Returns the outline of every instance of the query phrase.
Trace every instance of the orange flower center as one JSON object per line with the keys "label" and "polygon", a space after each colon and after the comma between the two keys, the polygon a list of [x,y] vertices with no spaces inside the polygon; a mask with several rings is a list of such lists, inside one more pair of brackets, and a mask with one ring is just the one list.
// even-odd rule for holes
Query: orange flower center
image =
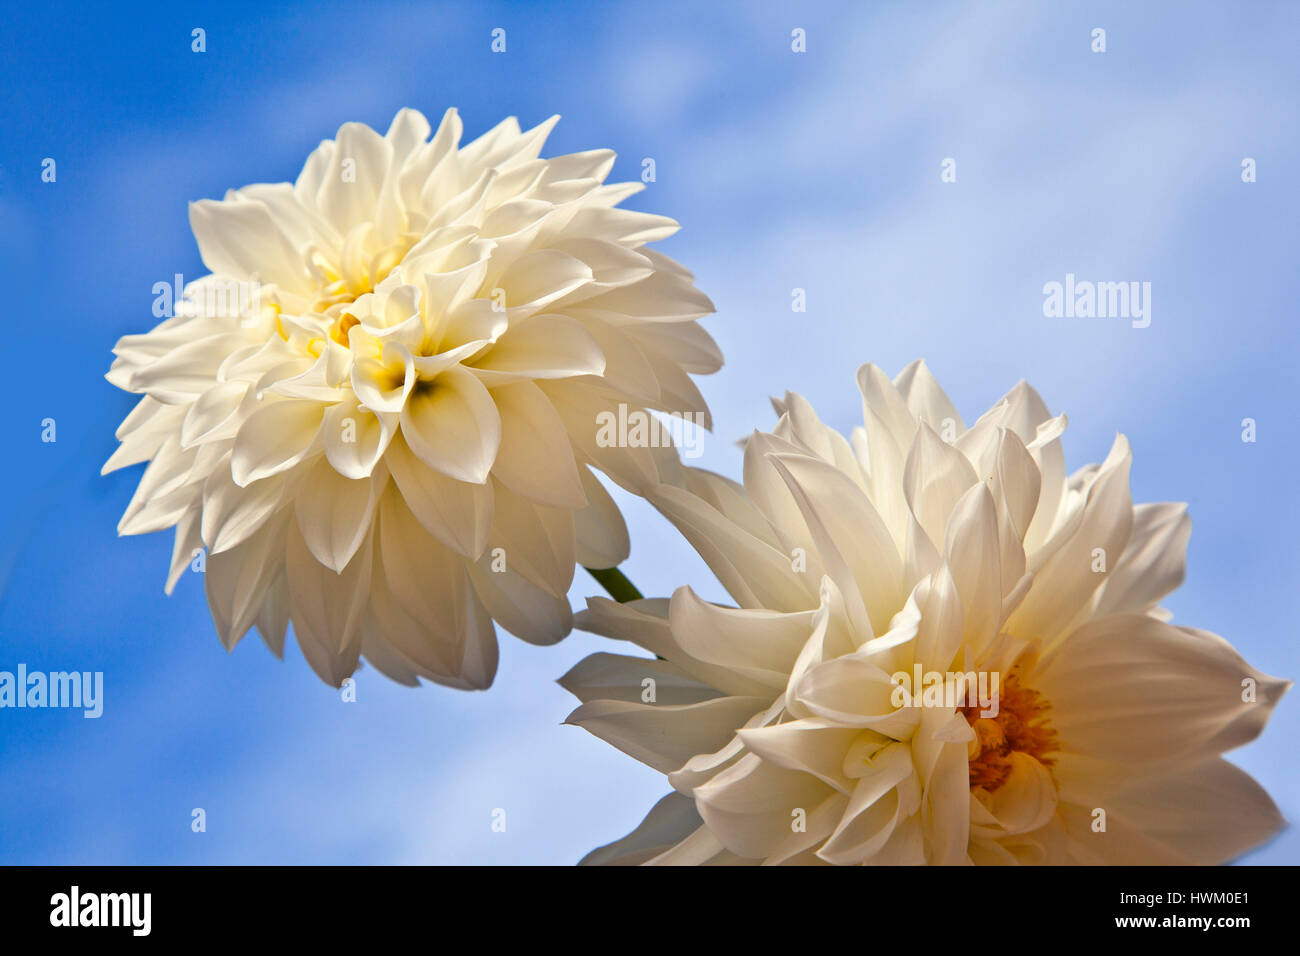
{"label": "orange flower center", "polygon": [[961,707],[961,712],[973,729],[976,739],[970,744],[969,777],[971,791],[982,787],[986,792],[995,791],[1005,783],[1012,771],[1012,755],[1017,752],[1030,755],[1050,770],[1056,760],[1052,755],[1060,750],[1058,738],[1048,719],[1051,707],[1038,691],[1022,686],[1014,670],[1007,678],[1001,689],[997,716],[981,717],[981,706]]}

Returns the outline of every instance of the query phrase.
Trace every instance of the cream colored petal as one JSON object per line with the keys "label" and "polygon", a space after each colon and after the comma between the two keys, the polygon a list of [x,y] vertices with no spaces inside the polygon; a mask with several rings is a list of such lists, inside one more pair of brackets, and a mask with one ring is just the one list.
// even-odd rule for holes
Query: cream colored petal
{"label": "cream colored petal", "polygon": [[398,434],[389,446],[384,460],[403,499],[420,524],[446,546],[472,560],[477,560],[486,547],[493,515],[493,485],[489,483],[478,484],[458,481],[428,467],[409,450],[402,436]]}
{"label": "cream colored petal", "polygon": [[1000,551],[998,517],[991,491],[982,483],[976,483],[958,502],[950,518],[945,546],[945,559],[961,600],[965,638],[973,653],[977,654],[993,640],[1000,628],[1002,603]]}
{"label": "cream colored petal", "polygon": [[1056,786],[1048,769],[1031,755],[1014,751],[1010,756],[1011,773],[1003,784],[985,798],[986,806],[998,822],[1001,832],[1010,835],[1029,833],[1047,824],[1056,812],[1057,804]]}
{"label": "cream colored petal", "polygon": [[576,546],[575,555],[578,563],[585,567],[596,569],[616,567],[628,559],[630,552],[630,540],[624,520],[615,502],[598,478],[584,465],[579,468],[579,477],[589,505],[574,512]]}
{"label": "cream colored petal", "polygon": [[1217,865],[1231,861],[1277,834],[1285,825],[1285,820],[1266,792],[1248,774],[1224,760],[1216,758],[1167,776],[1144,780],[1106,803],[1108,813],[1121,817],[1144,834],[1198,865]]}
{"label": "cream colored petal", "polygon": [[1226,640],[1206,632],[1172,626],[1142,614],[1117,614],[1096,619],[1073,632],[1030,678],[1052,707],[1051,721],[1067,751],[1126,765],[1135,773],[1150,774],[1196,763],[1254,739],[1262,730],[1276,704],[1291,683],[1271,678],[1248,665]]}
{"label": "cream colored petal", "polygon": [[380,496],[388,481],[387,471],[382,471],[371,477],[351,479],[341,475],[326,462],[321,461],[304,476],[294,495],[294,509],[298,527],[308,547],[319,562],[337,573],[341,573],[369,535]]}
{"label": "cream colored petal", "polygon": [[835,791],[811,774],[788,770],[762,760],[754,754],[748,754],[695,791],[698,811],[712,833],[727,850],[745,857],[761,859],[780,846],[794,831],[794,825],[824,802]]}
{"label": "cream colored petal", "polygon": [[871,729],[898,739],[906,739],[919,724],[921,708],[911,707],[897,708],[892,702],[895,686],[887,672],[858,653],[829,660],[810,668],[793,688],[797,700],[814,715],[833,720],[845,726]]}
{"label": "cream colored petal", "polygon": [[223,645],[229,651],[257,621],[268,592],[276,580],[283,564],[284,535],[289,519],[287,514],[264,526],[238,547],[224,553],[208,555],[205,561],[204,579],[207,601]]}
{"label": "cream colored petal", "polygon": [[693,704],[721,696],[719,691],[700,682],[672,663],[662,660],[605,653],[601,652],[587,656],[559,679],[558,683],[584,703],[600,700],[616,700],[671,705]]}
{"label": "cream colored petal", "polygon": [[234,483],[226,467],[220,466],[212,471],[203,486],[203,511],[201,523],[202,536],[211,554],[219,554],[244,542],[286,503],[295,485],[283,474],[268,477],[242,488]]}
{"label": "cream colored petal", "polygon": [[541,645],[552,645],[567,636],[572,626],[572,614],[566,597],[551,595],[514,571],[495,572],[490,570],[491,554],[468,567],[475,593],[493,620],[517,637],[530,643]]}
{"label": "cream colored petal", "polygon": [[501,439],[500,416],[490,394],[473,374],[460,367],[453,367],[441,372],[430,386],[413,390],[402,410],[400,422],[402,434],[410,450],[427,466],[457,480],[478,484],[487,482]]}
{"label": "cream colored petal", "polygon": [[855,783],[844,774],[844,757],[852,744],[863,732],[857,728],[846,728],[823,718],[809,718],[767,726],[740,730],[739,735],[746,747],[764,760],[788,769],[809,773],[844,794],[852,793]]}
{"label": "cream colored petal", "polygon": [[767,607],[775,610],[794,611],[807,609],[812,603],[789,558],[745,532],[699,499],[680,489],[661,484],[649,499],[692,544],[741,607]]}
{"label": "cream colored petal", "polygon": [[905,813],[897,787],[915,776],[908,746],[894,743],[880,750],[871,760],[871,772],[858,779],[839,826],[818,852],[820,858],[829,863],[848,864],[865,862],[884,846]]}
{"label": "cream colored petal", "polygon": [[564,598],[572,582],[575,566],[575,536],[572,510],[536,505],[494,481],[493,499],[494,503],[493,522],[488,541],[490,563],[497,567],[499,562],[557,598]]}
{"label": "cream colored petal", "polygon": [[967,458],[960,452],[945,442],[927,425],[922,425],[917,432],[906,459],[903,478],[908,506],[930,540],[939,548],[945,540],[950,515],[960,499],[978,479]]}
{"label": "cream colored petal", "polygon": [[520,380],[555,379],[588,375],[599,375],[605,371],[605,357],[598,343],[580,322],[567,316],[552,314],[543,314],[524,320],[497,339],[493,347],[473,363],[474,370],[487,385],[497,385]]}
{"label": "cream colored petal", "polygon": [[231,471],[234,482],[242,487],[288,470],[320,449],[320,432],[325,406],[313,401],[268,400],[265,406],[254,411],[244,422],[236,436],[231,459]]}
{"label": "cream colored petal", "polygon": [[673,792],[660,799],[643,820],[631,833],[619,840],[595,849],[582,858],[579,864],[584,866],[637,865],[644,863],[683,841],[700,827],[701,821],[691,799],[683,795]]}
{"label": "cream colored petal", "polygon": [[361,479],[371,476],[397,430],[397,417],[394,413],[376,414],[361,405],[353,396],[328,408],[322,419],[321,433],[324,452],[328,462],[338,474],[350,479]]}
{"label": "cream colored petal", "polygon": [[502,426],[501,442],[493,468],[493,475],[510,490],[539,504],[576,509],[587,506],[587,496],[580,478],[563,420],[543,392],[531,382],[520,382],[491,390],[501,418]]}
{"label": "cream colored petal", "polygon": [[675,770],[697,754],[713,752],[725,744],[748,719],[767,705],[765,699],[749,697],[720,697],[692,704],[643,704],[638,701],[614,700],[598,700],[583,704],[570,714],[565,723],[580,726],[638,760],[665,774]]}
{"label": "cream colored petal", "polygon": [[923,360],[917,360],[910,364],[894,379],[893,383],[908,409],[917,420],[926,424],[937,432],[944,433],[949,422],[953,426],[955,436],[965,432],[965,426],[959,414]]}
{"label": "cream colored petal", "polygon": [[678,645],[668,622],[669,604],[668,599],[643,599],[620,603],[601,597],[588,597],[586,610],[575,616],[575,627],[615,639],[629,641],[658,656],[669,660],[700,681],[724,693],[739,696],[761,696],[769,691],[764,685],[726,668],[706,664],[693,658]]}
{"label": "cream colored petal", "polygon": [[204,264],[214,273],[245,281],[262,280],[299,291],[309,289],[306,273],[294,246],[281,230],[264,202],[237,197],[226,201],[201,200],[190,204],[189,219]]}
{"label": "cream colored petal", "polygon": [[608,441],[606,423],[615,428],[620,418],[620,403],[624,420],[638,409],[628,407],[606,390],[597,390],[573,380],[541,381],[540,386],[564,421],[569,438],[578,454],[579,460],[592,463],[622,487],[637,494],[644,494],[660,482],[660,469],[653,449],[636,444],[624,443],[618,434]]}
{"label": "cream colored petal", "polygon": [[[1036,639],[1047,643],[1055,638],[1106,579],[1127,544],[1132,523],[1132,502],[1129,487],[1131,452],[1124,436],[1118,436],[1110,454],[1088,491],[1081,521],[1069,537],[1035,573],[1033,585],[1024,600],[1007,621],[1006,628],[1012,634],[1025,640]],[[1105,559],[1105,571],[1094,570],[1099,555]]]}
{"label": "cream colored petal", "polygon": [[779,694],[785,687],[790,671],[813,628],[814,610],[786,613],[761,609],[744,610],[719,606],[702,601],[689,586],[683,586],[674,593],[670,607],[670,624],[679,647],[698,661],[723,667],[771,688],[773,695]]}
{"label": "cream colored petal", "polygon": [[1185,574],[1186,550],[1191,531],[1191,521],[1185,504],[1160,503],[1135,505],[1131,535],[1127,545],[1116,566],[1099,592],[1093,613],[1097,615],[1126,611],[1146,611],[1153,607],[1165,596],[1181,585]]}
{"label": "cream colored petal", "polygon": [[369,592],[372,550],[369,543],[364,544],[343,574],[337,574],[317,562],[303,540],[294,523],[289,523],[287,565],[291,613],[295,636],[305,658],[321,679],[336,687],[355,671],[360,653],[361,623]]}

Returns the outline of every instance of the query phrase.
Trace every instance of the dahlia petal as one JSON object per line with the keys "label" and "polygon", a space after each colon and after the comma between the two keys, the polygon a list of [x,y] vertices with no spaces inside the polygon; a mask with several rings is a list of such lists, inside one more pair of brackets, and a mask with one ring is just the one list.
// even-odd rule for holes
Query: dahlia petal
{"label": "dahlia petal", "polygon": [[203,262],[212,273],[244,281],[267,281],[294,291],[306,291],[306,276],[293,245],[284,234],[263,202],[236,196],[223,201],[201,200],[190,204],[189,219]]}
{"label": "dahlia petal", "polygon": [[[1034,585],[1006,624],[1007,630],[1016,636],[1031,637],[1050,642],[1090,599],[1122,554],[1127,544],[1132,523],[1132,503],[1129,485],[1131,453],[1127,440],[1121,435],[1117,437],[1110,453],[1089,490],[1079,526],[1035,573]],[[1093,571],[1099,552],[1106,562],[1105,571]]]}
{"label": "dahlia petal", "polygon": [[230,463],[231,473],[235,484],[245,487],[261,479],[282,473],[300,463],[316,450],[320,442],[320,431],[325,407],[315,402],[285,399],[269,401],[262,407],[251,413],[241,426],[235,440]]}
{"label": "dahlia petal", "polygon": [[381,500],[379,521],[376,578],[382,578],[381,589],[371,603],[390,642],[426,674],[455,675],[461,656],[461,647],[468,621],[470,597],[465,560],[430,537],[412,518],[398,496],[388,492]]}
{"label": "dahlia petal", "polygon": [[598,375],[605,371],[605,358],[598,343],[577,320],[557,314],[536,315],[513,327],[498,339],[484,356],[475,362],[474,367],[488,383],[492,385],[524,379],[555,379],[586,375]]}
{"label": "dahlia petal", "polygon": [[965,637],[976,654],[994,639],[1002,622],[1002,580],[997,511],[990,490],[982,483],[976,483],[958,502],[948,523],[945,559],[961,600]]}
{"label": "dahlia petal", "polygon": [[470,372],[454,366],[441,372],[429,388],[412,392],[401,412],[401,430],[408,447],[427,466],[457,480],[478,484],[485,484],[491,471],[501,439],[500,416],[489,392]]}
{"label": "dahlia petal", "polygon": [[279,528],[266,524],[238,547],[222,553],[208,555],[205,565],[205,588],[208,602],[222,643],[230,651],[257,620],[268,591],[275,580],[282,563],[279,538],[283,531],[283,519]]}
{"label": "dahlia petal", "polygon": [[593,340],[603,359],[603,375],[607,380],[619,383],[620,390],[641,402],[660,405],[662,399],[659,379],[654,368],[636,339],[629,333],[633,327],[618,328],[606,322],[589,318],[578,319],[587,334]]}
{"label": "dahlia petal", "polygon": [[811,775],[788,770],[763,761],[753,754],[748,754],[695,791],[697,809],[710,830],[724,847],[741,856],[761,859],[787,839],[793,830],[793,825],[801,810],[806,816],[835,791]]}
{"label": "dahlia petal", "polygon": [[539,386],[550,400],[563,420],[571,442],[581,457],[592,463],[622,487],[635,493],[643,493],[660,482],[659,468],[650,448],[636,446],[618,447],[597,441],[601,421],[618,422],[618,404],[605,394],[571,381],[539,381]]}
{"label": "dahlia petal", "polygon": [[823,861],[842,864],[865,862],[886,844],[902,815],[897,787],[914,774],[909,750],[905,745],[894,744],[885,747],[872,757],[870,772],[859,779],[851,794],[839,825],[817,854]]}
{"label": "dahlia petal", "polygon": [[751,697],[721,697],[696,703],[679,705],[643,704],[638,701],[601,700],[581,705],[564,722],[581,727],[650,766],[666,773],[676,769],[697,753],[708,752],[722,746],[765,702]]}
{"label": "dahlia petal", "polygon": [[370,476],[385,453],[396,431],[397,417],[394,413],[375,414],[360,404],[353,395],[327,409],[322,419],[321,433],[326,460],[338,474],[351,479],[362,479]]}
{"label": "dahlia petal", "polygon": [[1274,707],[1291,683],[1272,678],[1249,666],[1226,640],[1207,632],[1173,626],[1142,614],[1123,613],[1098,618],[1077,629],[1043,661],[1033,680],[1054,708],[1053,724],[1062,738],[1070,741],[1071,752],[1119,763],[1146,775],[1199,762],[1254,739],[1262,729]]}
{"label": "dahlia petal", "polygon": [[940,438],[928,425],[921,424],[907,454],[903,477],[908,507],[935,546],[942,546],[945,540],[949,519],[958,501],[978,479],[966,456]]}
{"label": "dahlia petal", "polygon": [[1006,781],[987,797],[987,806],[1004,832],[1009,835],[1029,833],[1047,824],[1055,814],[1058,803],[1056,785],[1047,768],[1032,756],[1021,752],[1014,752],[1010,755],[1011,771]]}
{"label": "dahlia petal", "polygon": [[616,503],[600,481],[586,465],[578,468],[581,483],[588,505],[574,512],[576,556],[578,563],[588,568],[598,569],[616,567],[626,560],[630,553],[630,540],[626,526]]}
{"label": "dahlia petal", "polygon": [[1099,591],[1093,612],[1096,616],[1117,612],[1150,610],[1165,596],[1180,586],[1185,576],[1186,550],[1191,531],[1191,521],[1184,503],[1137,504],[1134,509],[1132,530],[1127,545],[1116,566]]}
{"label": "dahlia petal", "polygon": [[641,345],[651,347],[678,364],[683,370],[695,374],[709,374],[722,368],[723,356],[715,341],[703,327],[695,323],[646,323],[623,327],[626,334]]}
{"label": "dahlia petal", "polygon": [[[392,147],[380,134],[363,123],[345,123],[336,134],[334,155],[329,175],[324,176],[317,198],[318,209],[340,234],[345,236],[355,227],[371,220],[376,212],[380,185],[391,161]],[[350,176],[345,176],[345,163],[349,163]]]}
{"label": "dahlia petal", "polygon": [[659,800],[635,829],[625,837],[595,849],[581,859],[579,866],[637,865],[644,863],[685,839],[700,826],[701,821],[690,798],[673,791]]}
{"label": "dahlia petal", "polygon": [[858,370],[857,379],[863,402],[864,419],[869,437],[873,439],[871,464],[876,465],[877,446],[871,425],[873,421],[878,422],[884,434],[889,436],[894,446],[900,450],[910,448],[917,430],[917,421],[894,384],[882,370],[873,364],[867,363]]}
{"label": "dahlia petal", "polygon": [[[238,424],[236,413],[241,407],[249,388],[245,382],[217,383],[206,389],[188,409],[181,426],[180,438],[182,447],[191,447],[204,441],[234,437]],[[228,423],[235,427],[228,429],[222,427]]]}
{"label": "dahlia petal", "polygon": [[529,643],[545,646],[553,644],[567,636],[572,626],[572,612],[565,597],[552,595],[517,573],[510,571],[497,572],[483,568],[486,559],[469,566],[469,574],[476,595],[491,618],[517,637]]}
{"label": "dahlia petal", "polygon": [[176,523],[173,546],[172,559],[165,587],[165,593],[171,595],[183,571],[190,566],[203,546],[200,526],[201,506],[191,506]]}
{"label": "dahlia petal", "polygon": [[774,694],[783,690],[794,662],[812,630],[814,610],[789,613],[765,610],[743,610],[710,604],[700,599],[690,587],[684,586],[674,592],[670,606],[670,624],[682,650],[700,661],[726,668],[771,688]]}
{"label": "dahlia petal", "polygon": [[287,575],[282,566],[267,589],[255,623],[258,631],[264,642],[277,658],[283,658],[284,645],[290,616]]}
{"label": "dahlia petal", "polygon": [[[589,655],[568,671],[558,682],[582,702],[605,699],[673,705],[693,704],[720,696],[718,691],[699,681],[668,661],[603,653]],[[652,700],[647,700],[647,694],[653,691]]]}
{"label": "dahlia petal", "polygon": [[299,529],[309,549],[321,564],[340,574],[351,560],[369,533],[379,498],[388,478],[386,471],[375,475],[354,479],[341,475],[326,463],[321,463],[309,472],[294,497],[295,513]]}
{"label": "dahlia petal", "polygon": [[486,547],[493,514],[493,487],[491,483],[475,484],[456,480],[422,465],[399,434],[390,444],[385,460],[404,501],[421,525],[443,544],[471,560],[477,560]]}
{"label": "dahlia petal", "polygon": [[575,233],[593,236],[598,239],[634,246],[667,238],[677,232],[680,227],[676,221],[668,217],[633,210],[588,206],[578,211],[570,224],[570,230]]}
{"label": "dahlia petal", "polygon": [[844,794],[852,792],[855,785],[843,771],[844,755],[855,739],[862,735],[858,728],[846,728],[822,718],[808,718],[770,726],[742,729],[737,732],[745,745],[761,758],[784,768],[809,773]]}
{"label": "dahlia petal", "polygon": [[735,526],[717,511],[683,490],[662,484],[654,491],[651,501],[687,538],[741,607],[766,607],[778,610],[794,611],[806,609],[810,602],[807,592],[799,581],[788,557]]}
{"label": "dahlia petal", "polygon": [[131,390],[147,392],[167,404],[192,401],[204,392],[214,383],[219,364],[230,349],[231,336],[224,332],[187,342],[133,372],[129,378]]}
{"label": "dahlia petal", "polygon": [[372,549],[369,539],[361,548],[341,575],[321,565],[307,547],[295,523],[290,522],[286,556],[291,616],[298,645],[309,664],[324,681],[336,687],[355,671],[360,653],[362,619],[369,593]]}
{"label": "dahlia petal", "polygon": [[709,504],[724,516],[749,533],[775,547],[782,548],[781,541],[762,513],[747,500],[743,486],[725,477],[704,469],[690,468],[684,470],[684,479],[687,490]]}
{"label": "dahlia petal", "polygon": [[492,395],[501,417],[502,437],[493,471],[495,477],[511,491],[541,504],[576,509],[586,507],[587,499],[562,419],[549,400],[535,384],[525,381],[493,389]]}
{"label": "dahlia petal", "polygon": [[942,433],[945,423],[949,422],[953,424],[958,435],[966,430],[961,417],[923,360],[917,360],[910,364],[894,379],[893,384],[909,410],[918,422],[922,422]]}
{"label": "dahlia petal", "polygon": [[292,486],[283,474],[263,479],[243,489],[234,483],[228,469],[219,467],[210,474],[203,486],[202,534],[211,554],[219,554],[244,542],[260,528],[281,506]]}
{"label": "dahlia petal", "polygon": [[177,424],[184,419],[185,407],[166,405],[149,396],[144,396],[123,424],[123,428],[134,418],[134,427],[124,434],[120,428],[118,436],[121,444],[101,468],[101,474],[108,474],[121,468],[147,461],[157,456],[165,442],[174,434]]}
{"label": "dahlia petal", "polygon": [[890,618],[902,600],[902,567],[888,531],[879,515],[850,477],[824,461],[803,456],[778,454],[772,459],[789,487],[812,535],[821,562],[844,596],[850,618],[864,639],[886,629]]}
{"label": "dahlia petal", "polygon": [[575,537],[572,510],[536,504],[516,494],[494,480],[494,505],[493,524],[488,543],[492,560],[503,559],[509,568],[557,598],[565,597],[572,582],[575,564]]}
{"label": "dahlia petal", "polygon": [[1221,758],[1215,758],[1169,775],[1141,781],[1108,802],[1112,813],[1123,818],[1149,837],[1165,845],[1196,865],[1213,865],[1229,862],[1281,831],[1286,822],[1266,792],[1248,774]]}

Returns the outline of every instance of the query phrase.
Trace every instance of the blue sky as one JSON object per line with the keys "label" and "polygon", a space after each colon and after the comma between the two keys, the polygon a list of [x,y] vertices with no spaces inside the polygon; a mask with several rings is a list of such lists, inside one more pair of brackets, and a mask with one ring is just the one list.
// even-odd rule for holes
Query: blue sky
{"label": "blue sky", "polygon": [[[656,159],[657,180],[631,204],[679,218],[684,228],[662,248],[691,267],[720,310],[708,323],[729,364],[701,385],[716,418],[702,464],[738,476],[737,438],[772,421],[768,395],[801,391],[829,423],[847,430],[860,419],[854,369],[870,360],[893,372],[924,356],[969,422],[1023,376],[1071,421],[1064,443],[1071,468],[1101,459],[1118,429],[1133,441],[1135,500],[1187,500],[1194,522],[1187,584],[1168,602],[1176,621],[1221,632],[1266,673],[1300,675],[1294,597],[1298,575],[1296,253],[1300,12],[1291,4],[1100,3],[820,4],[795,13],[780,3],[398,5],[321,2],[274,14],[240,3],[99,9],[56,3],[18,13],[1,35],[0,254],[7,267],[5,467],[0,474],[0,668],[104,670],[106,710],[98,721],[67,711],[0,711],[0,863],[565,863],[629,830],[666,788],[658,775],[563,721],[573,702],[553,681],[604,641],[578,632],[554,649],[503,638],[499,679],[486,694],[405,689],[363,670],[355,705],[317,681],[292,647],[281,664],[253,637],[227,655],[215,637],[197,575],[163,596],[171,535],[118,539],[114,530],[140,470],[98,476],[131,399],[103,381],[115,339],[150,327],[153,283],[204,272],[187,225],[187,202],[254,181],[293,180],[311,148],[349,119],[384,127],[397,108],[460,109],[471,137],[513,113],[526,125],[562,113],[546,154],[606,146],[620,152],[614,179],[638,179],[644,156]],[[703,566],[648,508],[623,496],[634,542],[628,573],[647,593],[666,594],[683,582],[720,597]],[[1152,325],[1137,330],[1121,319],[1044,319],[1042,285],[1065,277],[1152,282]],[[1269,789],[1290,820],[1300,818],[1300,705],[1286,698],[1262,739],[1231,756]],[[1247,862],[1300,863],[1300,835],[1290,829]],[[207,53],[190,52],[192,28],[207,30]],[[492,28],[507,30],[507,53],[490,52]],[[40,442],[42,419],[57,420],[57,443]],[[808,312],[791,312],[791,289],[806,289]],[[1242,158],[1256,159],[1258,182],[1241,182]],[[207,811],[207,833],[190,832],[194,807]],[[956,159],[957,182],[940,182],[940,162]],[[1245,417],[1257,419],[1258,442],[1240,441]],[[57,182],[41,183],[43,158],[57,160]],[[793,28],[807,31],[807,53],[790,51]],[[1093,28],[1107,30],[1106,53],[1090,51]],[[507,810],[506,833],[490,830],[494,809]],[[579,574],[573,603],[598,589]]]}

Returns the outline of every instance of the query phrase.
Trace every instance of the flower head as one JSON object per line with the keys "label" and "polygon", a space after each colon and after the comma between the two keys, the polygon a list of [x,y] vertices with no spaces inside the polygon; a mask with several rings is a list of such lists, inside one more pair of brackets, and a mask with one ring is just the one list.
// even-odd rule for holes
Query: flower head
{"label": "flower head", "polygon": [[662,487],[653,499],[700,553],[739,606],[703,602],[688,586],[663,599],[620,604],[592,598],[578,626],[637,643],[661,659],[596,653],[561,681],[584,702],[569,719],[666,774],[674,789],[630,836],[590,854],[587,862],[888,864],[895,863],[1210,863],[1228,860],[1272,835],[1281,821],[1263,789],[1218,755],[1257,736],[1288,684],[1255,671],[1221,637],[1172,623],[1157,603],[1181,583],[1190,524],[1183,505],[1131,503],[1129,444],[1121,435],[1104,462],[1067,475],[1059,439],[1065,424],[1022,382],[968,429],[924,365],[916,362],[893,381],[869,364],[859,371],[865,422],[847,439],[821,423],[805,399],[787,393],[772,433],[755,433],[746,444],[743,485],[693,469],[684,488]]}
{"label": "flower head", "polygon": [[402,110],[385,135],[351,122],[313,152],[295,183],[255,184],[191,206],[191,225],[210,275],[188,284],[174,315],[146,334],[122,337],[108,379],[143,397],[116,433],[122,444],[103,470],[150,462],[118,529],[125,534],[177,529],[168,592],[201,548],[206,550],[206,594],[222,641],[231,648],[253,625],[278,654],[290,620],[300,647],[317,674],[336,685],[355,670],[361,655],[394,679],[484,688],[494,677],[497,653],[493,620],[530,642],[562,639],[572,624],[566,596],[576,562],[609,568],[625,558],[629,542],[619,512],[591,468],[634,490],[672,479],[677,459],[645,448],[606,447],[594,440],[596,415],[620,405],[707,414],[689,374],[715,371],[722,356],[696,320],[713,310],[687,270],[645,245],[673,234],[678,224],[665,217],[616,208],[642,184],[604,184],[615,158],[608,149],[538,159],[554,119],[523,132],[512,117],[462,148],[460,118],[449,109],[435,134],[420,112]]}

